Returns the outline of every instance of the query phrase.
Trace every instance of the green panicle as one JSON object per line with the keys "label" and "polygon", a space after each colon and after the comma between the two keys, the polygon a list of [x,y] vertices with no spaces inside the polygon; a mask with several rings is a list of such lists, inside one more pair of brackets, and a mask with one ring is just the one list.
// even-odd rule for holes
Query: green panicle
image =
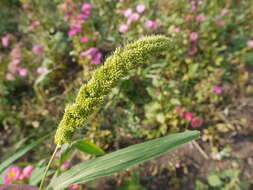
{"label": "green panicle", "polygon": [[171,43],[171,40],[166,37],[162,36],[153,36],[149,37],[146,37],[133,43],[128,44],[125,48],[117,48],[114,53],[105,61],[104,65],[98,68],[94,73],[90,81],[86,84],[81,87],[75,101],[72,105],[67,105],[62,121],[60,123],[55,135],[55,144],[60,145],[71,142],[72,137],[76,129],[82,127],[85,123],[89,115],[91,115],[97,105],[101,104],[109,93],[113,87],[115,87],[119,81],[121,79],[128,74],[128,71],[137,67],[151,57],[162,51],[168,50]]}

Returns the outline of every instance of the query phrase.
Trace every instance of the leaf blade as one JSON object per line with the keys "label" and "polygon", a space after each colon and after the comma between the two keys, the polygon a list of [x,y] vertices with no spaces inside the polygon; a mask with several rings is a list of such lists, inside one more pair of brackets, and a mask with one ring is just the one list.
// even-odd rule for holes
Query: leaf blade
{"label": "leaf blade", "polygon": [[49,187],[51,187],[56,190],[63,189],[67,186],[80,183],[84,183],[88,181],[113,174],[131,167],[135,165],[159,156],[172,150],[188,142],[199,138],[199,131],[188,131],[190,132],[179,133],[164,137],[153,140],[135,145],[117,151],[84,163],[79,164],[75,166],[58,177],[53,181],[51,183]]}

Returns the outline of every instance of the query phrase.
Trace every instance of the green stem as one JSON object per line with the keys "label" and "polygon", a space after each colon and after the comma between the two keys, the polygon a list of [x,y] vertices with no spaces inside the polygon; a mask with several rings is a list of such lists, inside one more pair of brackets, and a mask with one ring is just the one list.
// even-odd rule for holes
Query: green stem
{"label": "green stem", "polygon": [[57,152],[60,147],[60,146],[57,145],[49,161],[44,173],[42,180],[40,185],[39,190],[42,190],[43,188],[43,187],[45,180],[46,177],[49,169],[55,156]]}

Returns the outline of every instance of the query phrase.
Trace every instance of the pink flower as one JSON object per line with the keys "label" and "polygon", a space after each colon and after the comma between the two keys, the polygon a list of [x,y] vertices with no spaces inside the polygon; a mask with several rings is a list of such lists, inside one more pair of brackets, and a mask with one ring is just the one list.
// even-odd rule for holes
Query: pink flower
{"label": "pink flower", "polygon": [[87,43],[89,41],[88,37],[82,37],[80,40],[81,43]]}
{"label": "pink flower", "polygon": [[77,184],[67,187],[71,190],[75,190],[81,187],[80,185]]}
{"label": "pink flower", "polygon": [[213,90],[215,94],[219,95],[223,93],[223,92],[222,88],[218,86],[214,86]]}
{"label": "pink flower", "polygon": [[84,57],[88,60],[93,64],[100,64],[102,59],[102,55],[103,57],[102,53],[99,52],[97,48],[91,48],[85,51],[80,53],[81,58],[82,57]]}
{"label": "pink flower", "polygon": [[20,169],[17,167],[13,167],[11,168],[7,171],[7,172],[5,176],[5,184],[12,184],[10,183],[15,182],[19,181],[19,178],[21,174]]}
{"label": "pink flower", "polygon": [[41,22],[39,21],[35,21],[29,25],[28,28],[30,31],[33,31],[37,26],[41,24]]}
{"label": "pink flower", "polygon": [[190,112],[185,112],[183,115],[183,119],[190,121],[193,119],[193,114]]}
{"label": "pink flower", "polygon": [[198,34],[195,32],[194,32],[190,34],[190,39],[192,42],[196,42],[198,39]]}
{"label": "pink flower", "polygon": [[253,40],[249,40],[247,43],[247,44],[249,48],[253,48]]}
{"label": "pink flower", "polygon": [[10,81],[14,81],[15,80],[15,76],[13,74],[9,73],[6,74],[6,79]]}
{"label": "pink flower", "polygon": [[218,20],[216,21],[217,25],[222,26],[222,27],[225,26],[225,22],[222,20]]}
{"label": "pink flower", "polygon": [[189,57],[190,56],[194,56],[197,52],[197,49],[194,45],[188,52]]}
{"label": "pink flower", "polygon": [[227,15],[229,11],[227,10],[222,10],[221,14],[219,15],[222,16],[226,16]]}
{"label": "pink flower", "polygon": [[40,45],[36,45],[34,46],[33,46],[32,50],[34,54],[39,56],[40,55],[44,52],[44,47]]}
{"label": "pink flower", "polygon": [[66,163],[62,164],[60,168],[63,170],[65,170],[69,168],[70,166],[71,165],[67,162],[64,162]]}
{"label": "pink flower", "polygon": [[18,74],[22,77],[26,77],[28,73],[27,69],[25,68],[18,68]]}
{"label": "pink flower", "polygon": [[2,43],[3,47],[8,47],[10,43],[10,35],[7,35],[2,38]]}
{"label": "pink flower", "polygon": [[194,128],[198,128],[199,127],[203,124],[203,120],[196,117],[194,117],[191,122],[191,126]]}
{"label": "pink flower", "polygon": [[81,29],[75,28],[77,29],[72,29],[68,32],[68,36],[71,37],[77,35],[79,33],[81,33]]}
{"label": "pink flower", "polygon": [[155,30],[158,28],[158,23],[154,21],[149,20],[145,22],[144,25],[145,27],[149,28],[149,29],[154,31]]}
{"label": "pink flower", "polygon": [[123,15],[128,18],[128,17],[132,15],[132,9],[128,8],[130,9],[125,9],[127,10],[123,11]]}
{"label": "pink flower", "polygon": [[197,2],[193,1],[192,0],[191,5],[192,10],[195,10],[196,8],[196,3]]}
{"label": "pink flower", "polygon": [[175,28],[174,31],[174,33],[180,33],[181,32],[180,28]]}
{"label": "pink flower", "polygon": [[199,22],[204,22],[205,21],[205,17],[202,15],[200,15],[196,17],[196,21]]}
{"label": "pink flower", "polygon": [[198,1],[198,5],[203,5],[204,3],[204,1]]}
{"label": "pink flower", "polygon": [[124,33],[128,31],[128,25],[124,24],[122,24],[121,26],[120,24],[119,31],[119,32]]}
{"label": "pink flower", "polygon": [[25,178],[29,178],[33,171],[33,167],[30,165],[26,166],[24,169],[23,167],[22,173],[22,177]]}
{"label": "pink flower", "polygon": [[40,67],[38,68],[37,68],[36,72],[39,74],[41,74],[49,71],[48,70],[48,69],[44,67]]}
{"label": "pink flower", "polygon": [[84,3],[81,8],[81,11],[85,13],[88,11],[90,11],[92,9],[92,5],[89,3]]}
{"label": "pink flower", "polygon": [[139,13],[143,13],[145,10],[145,5],[144,4],[140,4],[136,6],[136,11]]}
{"label": "pink flower", "polygon": [[180,163],[176,163],[175,167],[178,168],[180,168],[181,164],[180,166]]}
{"label": "pink flower", "polygon": [[127,24],[131,24],[131,23],[139,20],[140,16],[138,13],[134,13],[130,15],[127,21]]}

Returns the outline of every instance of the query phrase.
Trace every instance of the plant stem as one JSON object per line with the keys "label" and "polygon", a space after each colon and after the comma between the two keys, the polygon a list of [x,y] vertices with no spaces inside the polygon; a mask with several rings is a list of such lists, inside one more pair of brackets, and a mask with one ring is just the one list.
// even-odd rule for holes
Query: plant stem
{"label": "plant stem", "polygon": [[43,187],[45,180],[46,177],[49,169],[54,158],[57,152],[60,147],[60,146],[57,145],[49,161],[44,173],[42,180],[40,185],[39,190],[42,190],[43,188]]}

